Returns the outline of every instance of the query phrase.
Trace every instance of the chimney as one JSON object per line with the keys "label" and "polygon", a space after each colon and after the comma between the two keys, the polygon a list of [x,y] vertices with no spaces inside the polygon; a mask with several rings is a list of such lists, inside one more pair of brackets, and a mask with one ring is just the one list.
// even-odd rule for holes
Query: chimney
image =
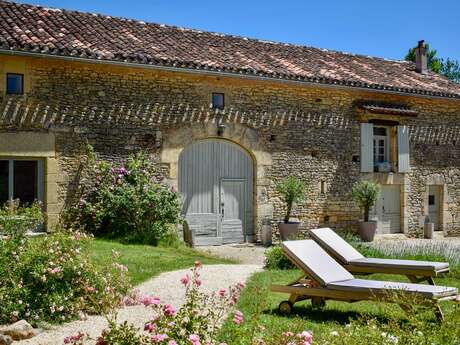
{"label": "chimney", "polygon": [[419,73],[426,74],[428,69],[427,62],[426,47],[423,39],[422,41],[418,41],[418,44],[415,50],[416,60],[416,71]]}

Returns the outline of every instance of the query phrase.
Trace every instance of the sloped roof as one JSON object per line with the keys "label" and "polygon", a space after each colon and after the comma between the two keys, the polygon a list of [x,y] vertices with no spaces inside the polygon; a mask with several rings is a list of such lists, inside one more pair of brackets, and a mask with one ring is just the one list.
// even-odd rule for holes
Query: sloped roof
{"label": "sloped roof", "polygon": [[122,18],[21,4],[0,0],[0,49],[7,50],[52,55],[173,67],[209,71],[213,71],[300,81],[402,92],[454,98],[460,98],[460,85],[434,73],[422,74],[416,72],[414,63],[403,61],[396,61],[290,44],[279,43],[150,23]]}

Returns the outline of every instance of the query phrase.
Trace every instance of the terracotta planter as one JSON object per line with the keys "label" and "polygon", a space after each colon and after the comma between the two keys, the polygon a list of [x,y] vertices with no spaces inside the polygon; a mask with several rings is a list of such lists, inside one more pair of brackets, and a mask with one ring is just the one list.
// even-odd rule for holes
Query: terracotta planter
{"label": "terracotta planter", "polygon": [[281,240],[285,241],[297,234],[299,231],[300,222],[289,222],[287,223],[281,222],[278,224]]}
{"label": "terracotta planter", "polygon": [[377,228],[377,221],[369,221],[367,222],[360,222],[359,229],[360,236],[363,241],[366,242],[371,242],[375,239],[374,238]]}
{"label": "terracotta planter", "polygon": [[432,239],[434,234],[434,223],[425,223],[424,226],[424,238],[428,239]]}

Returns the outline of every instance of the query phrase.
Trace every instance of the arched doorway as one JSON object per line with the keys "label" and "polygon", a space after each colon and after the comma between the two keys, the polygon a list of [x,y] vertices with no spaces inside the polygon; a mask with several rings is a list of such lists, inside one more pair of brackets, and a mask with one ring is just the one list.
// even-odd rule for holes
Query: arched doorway
{"label": "arched doorway", "polygon": [[178,169],[178,187],[183,199],[183,212],[190,226],[195,232],[195,245],[215,245],[229,243],[241,243],[253,234],[253,169],[254,163],[252,157],[241,147],[227,140],[213,139],[206,139],[194,143],[184,149],[179,156]]}

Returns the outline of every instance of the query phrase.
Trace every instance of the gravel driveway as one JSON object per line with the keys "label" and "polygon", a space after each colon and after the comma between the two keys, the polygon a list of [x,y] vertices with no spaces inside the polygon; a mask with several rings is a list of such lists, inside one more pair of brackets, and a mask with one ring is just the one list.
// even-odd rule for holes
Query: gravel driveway
{"label": "gravel driveway", "polygon": [[[105,318],[101,316],[90,316],[86,321],[76,321],[65,324],[46,331],[31,339],[15,342],[12,344],[19,345],[33,344],[36,345],[62,345],[65,337],[81,331],[88,333],[92,338],[96,338],[107,325]],[[246,265],[204,265],[200,273],[203,283],[203,289],[206,291],[214,291],[222,287],[227,287],[241,281],[245,281],[255,272],[262,270],[262,265]],[[184,302],[184,289],[179,279],[190,271],[187,269],[163,273],[136,287],[144,294],[159,296],[162,301],[169,303],[178,308]],[[150,310],[142,306],[133,306],[119,309],[118,318],[119,322],[127,321],[133,324],[137,327],[142,328],[151,315]]]}

